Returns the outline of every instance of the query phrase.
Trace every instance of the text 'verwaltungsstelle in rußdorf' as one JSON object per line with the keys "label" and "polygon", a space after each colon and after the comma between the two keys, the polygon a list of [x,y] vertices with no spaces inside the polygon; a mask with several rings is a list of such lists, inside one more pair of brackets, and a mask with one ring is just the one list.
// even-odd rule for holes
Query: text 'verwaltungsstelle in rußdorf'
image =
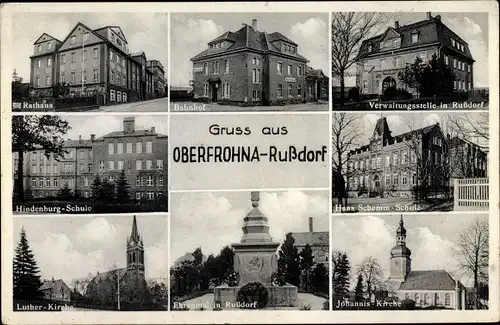
{"label": "text 'verwaltungsstelle in ru\u00dfdorf'", "polygon": [[176,163],[230,163],[267,161],[272,162],[326,162],[327,146],[322,146],[321,149],[311,149],[306,146],[298,147],[292,145],[284,148],[280,148],[272,145],[268,147],[259,149],[257,146],[182,146],[174,147],[173,152],[173,161]]}

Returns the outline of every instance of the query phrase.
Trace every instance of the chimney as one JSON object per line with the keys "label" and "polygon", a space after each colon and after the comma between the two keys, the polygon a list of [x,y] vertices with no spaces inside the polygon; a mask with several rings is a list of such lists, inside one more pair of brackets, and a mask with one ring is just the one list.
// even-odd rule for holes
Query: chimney
{"label": "chimney", "polygon": [[52,283],[54,281],[54,277],[52,275]]}
{"label": "chimney", "polygon": [[155,126],[151,127],[151,132],[154,133],[155,133],[155,127],[153,127]]}
{"label": "chimney", "polygon": [[395,29],[398,29],[400,27],[399,22],[400,21],[395,21],[395,26],[394,24]]}
{"label": "chimney", "polygon": [[253,19],[252,22],[252,28],[255,30],[257,30],[257,19]]}
{"label": "chimney", "polygon": [[124,133],[133,133],[135,130],[135,118],[133,117],[125,117],[123,121],[123,129]]}
{"label": "chimney", "polygon": [[95,134],[91,134],[91,141],[94,141],[95,139]]}
{"label": "chimney", "polygon": [[313,218],[311,217],[309,217],[309,232],[312,233],[313,231]]}
{"label": "chimney", "polygon": [[83,136],[79,135],[79,143],[82,143],[82,137]]}
{"label": "chimney", "polygon": [[434,18],[439,21],[441,21],[441,15],[436,15]]}
{"label": "chimney", "polygon": [[431,20],[432,16],[431,17],[431,12],[427,12],[427,20]]}

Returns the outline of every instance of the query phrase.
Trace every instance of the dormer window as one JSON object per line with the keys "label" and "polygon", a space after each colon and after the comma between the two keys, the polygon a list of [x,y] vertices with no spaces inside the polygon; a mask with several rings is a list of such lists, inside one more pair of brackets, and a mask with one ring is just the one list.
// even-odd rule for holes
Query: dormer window
{"label": "dormer window", "polygon": [[464,52],[464,46],[465,45],[461,44],[460,43],[461,51]]}
{"label": "dormer window", "polygon": [[454,47],[456,47],[456,42],[453,38],[451,40],[453,48]]}
{"label": "dormer window", "polygon": [[292,47],[292,52],[294,55],[296,50],[295,47]]}
{"label": "dormer window", "polygon": [[414,31],[411,36],[412,38],[412,44],[417,43],[419,40],[419,33],[418,31]]}

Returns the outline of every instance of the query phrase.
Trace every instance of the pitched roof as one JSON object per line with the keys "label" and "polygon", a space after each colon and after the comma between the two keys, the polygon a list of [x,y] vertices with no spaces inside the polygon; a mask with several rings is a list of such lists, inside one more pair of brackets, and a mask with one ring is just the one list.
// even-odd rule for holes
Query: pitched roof
{"label": "pitched roof", "polygon": [[155,135],[158,137],[165,137],[168,135],[158,133],[147,129],[143,130],[136,130],[133,132],[129,132],[125,133],[124,131],[117,131],[111,132],[98,138],[97,140],[102,140],[105,138],[113,137],[134,136],[138,136]]}
{"label": "pitched roof", "polygon": [[92,282],[97,283],[103,281],[112,280],[116,280],[116,275],[118,275],[120,279],[123,277],[127,270],[126,266],[125,268],[121,268],[112,270],[106,272],[98,273],[92,280]]}
{"label": "pitched roof", "polygon": [[292,235],[295,241],[295,245],[298,246],[305,246],[307,243],[311,246],[328,246],[329,244],[329,233],[327,232],[293,232]]}
{"label": "pitched roof", "polygon": [[451,277],[449,273],[443,270],[427,270],[423,271],[410,271],[407,276],[404,282],[400,286],[399,290],[454,290],[456,286],[456,281]]}
{"label": "pitched roof", "polygon": [[40,290],[48,290],[53,288],[57,285],[60,284],[64,285],[64,283],[62,279],[57,279],[59,280],[53,280],[45,281],[40,288]]}
{"label": "pitched roof", "polygon": [[65,140],[63,146],[66,147],[91,147],[92,145],[92,141],[90,140],[84,140],[80,141],[78,140]]}
{"label": "pitched roof", "polygon": [[[277,53],[281,53],[280,49],[274,46],[273,42],[281,40],[297,46],[298,45],[279,32],[268,33],[255,30],[251,25],[244,24],[244,26],[235,32],[228,31],[208,43],[210,45],[221,41],[226,40],[232,43],[230,46],[223,48],[218,48],[206,49],[194,56],[191,60],[196,60],[208,56],[241,49],[251,49],[264,52],[268,51]],[[294,56],[299,60],[306,61],[308,60],[296,52]]]}
{"label": "pitched roof", "polygon": [[[44,33],[33,43],[35,44],[39,43],[39,42],[42,38],[45,35],[49,37],[49,38],[54,40],[60,43],[63,43],[60,40],[46,33]],[[43,41],[47,41],[49,40],[45,40]]]}
{"label": "pitched roof", "polygon": [[[470,59],[473,59],[467,42],[465,41],[443,23],[441,22],[441,18],[432,17],[434,18],[419,21],[408,25],[404,25],[397,28],[390,27],[383,33],[370,38],[363,41],[358,52],[358,58],[369,56],[380,53],[380,44],[386,34],[391,29],[401,36],[401,49],[410,48],[435,43],[440,42],[447,48],[462,54]],[[464,45],[464,52],[461,52],[452,46],[451,38],[453,38]],[[415,32],[419,32],[419,41],[413,44],[411,35]],[[372,53],[367,51],[370,44],[372,47]],[[394,49],[388,50],[393,51]]]}
{"label": "pitched roof", "polygon": [[109,25],[99,28],[93,30],[96,31],[96,32],[101,30],[109,28],[121,35],[128,44],[128,42],[126,38],[125,35],[119,26],[115,25]]}

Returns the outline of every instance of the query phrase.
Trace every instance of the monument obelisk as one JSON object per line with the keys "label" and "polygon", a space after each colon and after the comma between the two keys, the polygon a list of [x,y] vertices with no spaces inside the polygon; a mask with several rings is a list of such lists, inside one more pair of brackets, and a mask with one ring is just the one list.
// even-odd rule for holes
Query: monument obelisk
{"label": "monument obelisk", "polygon": [[268,219],[259,209],[259,192],[251,192],[252,209],[243,219],[243,234],[240,243],[235,243],[231,245],[234,250],[234,271],[239,274],[239,285],[235,287],[221,286],[214,289],[214,302],[222,308],[236,301],[237,294],[239,289],[246,284],[252,282],[258,282],[264,285],[269,293],[269,299],[268,306],[271,307],[283,306],[290,307],[297,305],[297,287],[289,284],[282,286],[272,286],[271,281],[271,277],[273,273],[277,272],[278,264],[278,259],[277,250],[280,244],[273,241],[269,233]]}

